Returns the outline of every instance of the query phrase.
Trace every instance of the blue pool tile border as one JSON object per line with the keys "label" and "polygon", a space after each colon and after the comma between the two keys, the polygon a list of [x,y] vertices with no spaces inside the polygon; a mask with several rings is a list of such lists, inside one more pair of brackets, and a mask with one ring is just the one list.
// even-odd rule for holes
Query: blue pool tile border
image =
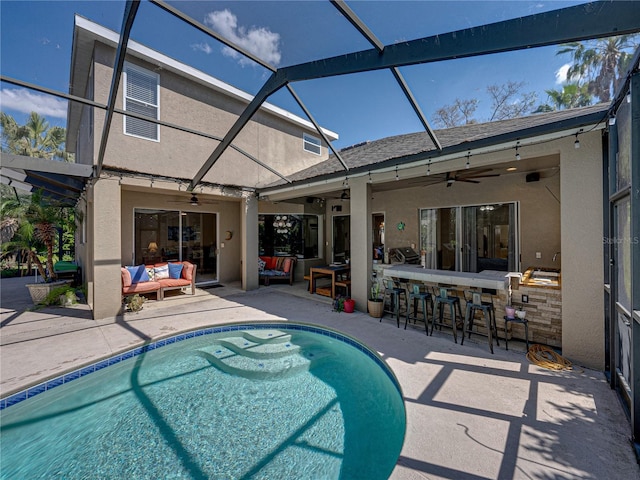
{"label": "blue pool tile border", "polygon": [[273,329],[301,331],[319,334],[341,341],[356,348],[375,362],[385,373],[394,385],[402,397],[403,395],[400,384],[388,365],[384,362],[380,356],[362,343],[353,338],[338,332],[321,327],[310,325],[290,323],[257,323],[253,324],[238,324],[215,327],[211,327],[179,334],[168,338],[161,339],[143,346],[135,348],[109,358],[64,374],[23,390],[4,398],[0,399],[0,411],[52,389],[78,379],[102,369],[161,347],[199,336],[231,332],[242,330]]}

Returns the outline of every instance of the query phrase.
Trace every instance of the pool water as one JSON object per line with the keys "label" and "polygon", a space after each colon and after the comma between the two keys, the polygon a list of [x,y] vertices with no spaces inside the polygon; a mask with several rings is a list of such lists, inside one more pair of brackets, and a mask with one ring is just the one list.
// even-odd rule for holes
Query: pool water
{"label": "pool water", "polygon": [[247,330],[195,337],[149,351],[4,409],[1,418],[1,478],[79,478],[272,479],[387,479],[400,453],[405,431],[405,412],[400,392],[390,376],[372,358],[342,340],[316,333],[283,329]]}

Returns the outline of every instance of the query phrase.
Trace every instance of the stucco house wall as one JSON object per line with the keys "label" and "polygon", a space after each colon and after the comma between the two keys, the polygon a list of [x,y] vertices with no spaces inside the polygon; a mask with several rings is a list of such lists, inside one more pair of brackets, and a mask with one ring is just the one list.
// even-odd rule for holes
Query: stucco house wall
{"label": "stucco house wall", "polygon": [[[180,165],[180,177],[191,179],[220,142],[160,125],[159,141],[146,140],[124,134],[123,115],[115,115],[111,125],[110,138],[104,162],[104,166],[152,173],[163,176],[176,176],[176,165]],[[193,81],[134,57],[128,57],[127,61],[150,71],[157,71],[160,77],[159,118],[167,122],[222,138],[245,108],[245,103]],[[321,156],[303,150],[303,132],[320,138],[318,133],[264,112],[254,116],[234,141],[234,145],[265,163],[285,176],[324,160],[329,156],[327,146],[323,143]],[[215,183],[234,185],[249,185],[248,179],[259,179],[255,186],[266,185],[275,181],[278,177],[234,149],[229,149],[206,176],[203,180]],[[107,103],[115,56],[115,51],[112,47],[96,42],[95,53],[95,101]],[[104,115],[98,115],[95,120],[95,130],[101,132]],[[123,108],[123,82],[121,82],[118,97],[118,108]],[[96,142],[93,149],[96,157],[100,145]]]}

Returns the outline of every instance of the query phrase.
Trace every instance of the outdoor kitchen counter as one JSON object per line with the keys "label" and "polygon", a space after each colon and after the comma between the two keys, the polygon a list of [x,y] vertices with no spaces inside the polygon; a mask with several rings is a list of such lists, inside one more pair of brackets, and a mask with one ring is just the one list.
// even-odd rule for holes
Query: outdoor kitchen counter
{"label": "outdoor kitchen counter", "polygon": [[422,268],[420,265],[397,264],[385,267],[382,274],[386,277],[397,278],[437,284],[462,285],[468,287],[481,288],[485,288],[497,290],[508,290],[508,285],[507,272],[499,271],[485,270],[479,273],[448,271]]}
{"label": "outdoor kitchen counter", "polygon": [[[405,282],[423,283],[434,286],[442,283],[450,285],[462,295],[462,291],[471,288],[484,288],[496,290],[493,299],[496,310],[496,318],[499,338],[504,338],[504,323],[503,318],[506,305],[510,303],[521,307],[525,310],[529,326],[529,343],[538,343],[555,347],[562,347],[562,292],[561,288],[544,285],[531,286],[523,284],[519,284],[513,289],[511,301],[508,297],[508,284],[507,272],[501,271],[483,271],[479,273],[445,271],[441,270],[424,269],[419,265],[397,264],[378,264],[373,266],[378,277],[382,276]],[[524,329],[522,325],[509,323],[508,328],[509,338],[524,339]]]}

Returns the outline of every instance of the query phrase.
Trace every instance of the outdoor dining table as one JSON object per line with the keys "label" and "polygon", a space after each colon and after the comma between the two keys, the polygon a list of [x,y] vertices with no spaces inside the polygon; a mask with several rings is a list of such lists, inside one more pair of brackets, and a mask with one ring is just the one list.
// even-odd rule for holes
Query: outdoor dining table
{"label": "outdoor dining table", "polygon": [[[336,276],[350,272],[350,265],[346,264],[333,264],[331,265],[310,268],[310,282],[309,289],[311,294],[316,293],[320,295],[329,296],[335,299],[336,283]],[[326,277],[331,276],[331,287],[316,287],[316,280],[319,278]]]}

